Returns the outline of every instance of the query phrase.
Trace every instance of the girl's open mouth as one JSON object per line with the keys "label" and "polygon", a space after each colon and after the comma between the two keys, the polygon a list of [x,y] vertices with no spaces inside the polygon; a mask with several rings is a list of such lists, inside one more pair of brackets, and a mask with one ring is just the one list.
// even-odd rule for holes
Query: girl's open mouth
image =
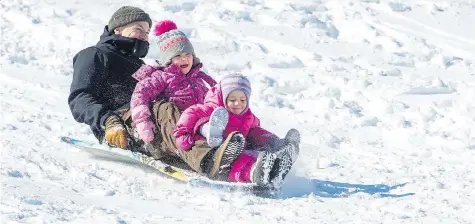
{"label": "girl's open mouth", "polygon": [[180,68],[187,68],[188,66],[188,64],[184,64],[186,65],[180,65]]}

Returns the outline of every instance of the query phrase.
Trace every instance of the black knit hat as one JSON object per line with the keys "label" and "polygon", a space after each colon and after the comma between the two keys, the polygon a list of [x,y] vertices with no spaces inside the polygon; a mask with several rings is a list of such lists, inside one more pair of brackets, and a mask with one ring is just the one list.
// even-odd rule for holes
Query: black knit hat
{"label": "black knit hat", "polygon": [[141,9],[136,7],[130,6],[123,6],[117,10],[112,16],[110,20],[109,19],[108,28],[109,32],[113,32],[115,28],[129,24],[133,22],[142,21],[148,22],[150,28],[152,24],[152,22],[150,16],[144,11]]}

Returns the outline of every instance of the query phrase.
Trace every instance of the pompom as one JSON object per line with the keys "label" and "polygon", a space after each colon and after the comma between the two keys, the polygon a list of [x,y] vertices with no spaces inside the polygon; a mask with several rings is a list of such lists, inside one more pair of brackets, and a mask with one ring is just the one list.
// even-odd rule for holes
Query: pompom
{"label": "pompom", "polygon": [[177,26],[173,21],[169,20],[164,20],[157,23],[154,28],[154,32],[155,36],[159,36],[162,34],[171,30],[177,29]]}

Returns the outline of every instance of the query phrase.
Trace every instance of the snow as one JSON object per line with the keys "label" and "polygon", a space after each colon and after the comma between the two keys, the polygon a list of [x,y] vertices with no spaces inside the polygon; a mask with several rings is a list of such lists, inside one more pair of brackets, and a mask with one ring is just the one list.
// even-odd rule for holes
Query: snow
{"label": "snow", "polygon": [[[118,7],[132,2],[120,0],[91,0],[71,1],[49,0],[9,0],[0,2],[0,106],[1,184],[0,223],[472,223],[475,218],[475,132],[471,131],[475,124],[475,32],[471,23],[475,20],[475,5],[474,1],[344,0],[295,1],[261,0],[200,1],[196,0],[135,0],[133,4],[146,10],[154,20],[173,19],[190,38],[208,73],[217,79],[230,72],[242,72],[250,77],[253,90],[251,106],[266,128],[283,137],[288,129],[297,128],[302,134],[301,154],[284,185],[282,194],[275,198],[263,198],[239,192],[231,193],[190,187],[161,176],[152,170],[99,159],[60,142],[59,136],[70,136],[91,141],[95,140],[88,127],[75,122],[69,111],[67,100],[72,74],[72,58],[79,50],[96,43],[108,19]],[[146,61],[151,64],[159,55],[153,36],[150,51]]]}

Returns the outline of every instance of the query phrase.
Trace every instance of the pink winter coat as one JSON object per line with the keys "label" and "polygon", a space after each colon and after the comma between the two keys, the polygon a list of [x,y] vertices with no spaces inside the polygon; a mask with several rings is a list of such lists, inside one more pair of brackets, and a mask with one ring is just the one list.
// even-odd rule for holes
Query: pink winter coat
{"label": "pink winter coat", "polygon": [[[186,150],[191,148],[197,140],[205,140],[199,133],[199,127],[203,124],[209,121],[211,115],[215,108],[224,106],[221,88],[221,84],[218,84],[209,90],[206,95],[204,104],[193,105],[183,112],[177,124],[173,134],[176,138],[177,145],[182,149]],[[228,111],[229,116],[229,120],[222,137],[225,138],[233,131],[240,131],[246,139],[251,129],[260,127],[260,120],[252,113],[250,109],[247,109],[247,111],[240,115],[236,115]],[[257,132],[257,134],[264,134],[261,132]]]}
{"label": "pink winter coat", "polygon": [[151,102],[157,99],[162,99],[175,104],[182,111],[194,104],[202,104],[206,93],[210,87],[216,84],[215,80],[201,71],[202,64],[199,64],[186,75],[182,73],[179,67],[172,64],[166,68],[144,65],[132,75],[138,82],[132,95],[131,102],[131,112],[133,121],[136,125],[137,131],[141,139],[145,142],[151,142],[154,137],[155,124],[151,119],[151,114],[149,106]]}

